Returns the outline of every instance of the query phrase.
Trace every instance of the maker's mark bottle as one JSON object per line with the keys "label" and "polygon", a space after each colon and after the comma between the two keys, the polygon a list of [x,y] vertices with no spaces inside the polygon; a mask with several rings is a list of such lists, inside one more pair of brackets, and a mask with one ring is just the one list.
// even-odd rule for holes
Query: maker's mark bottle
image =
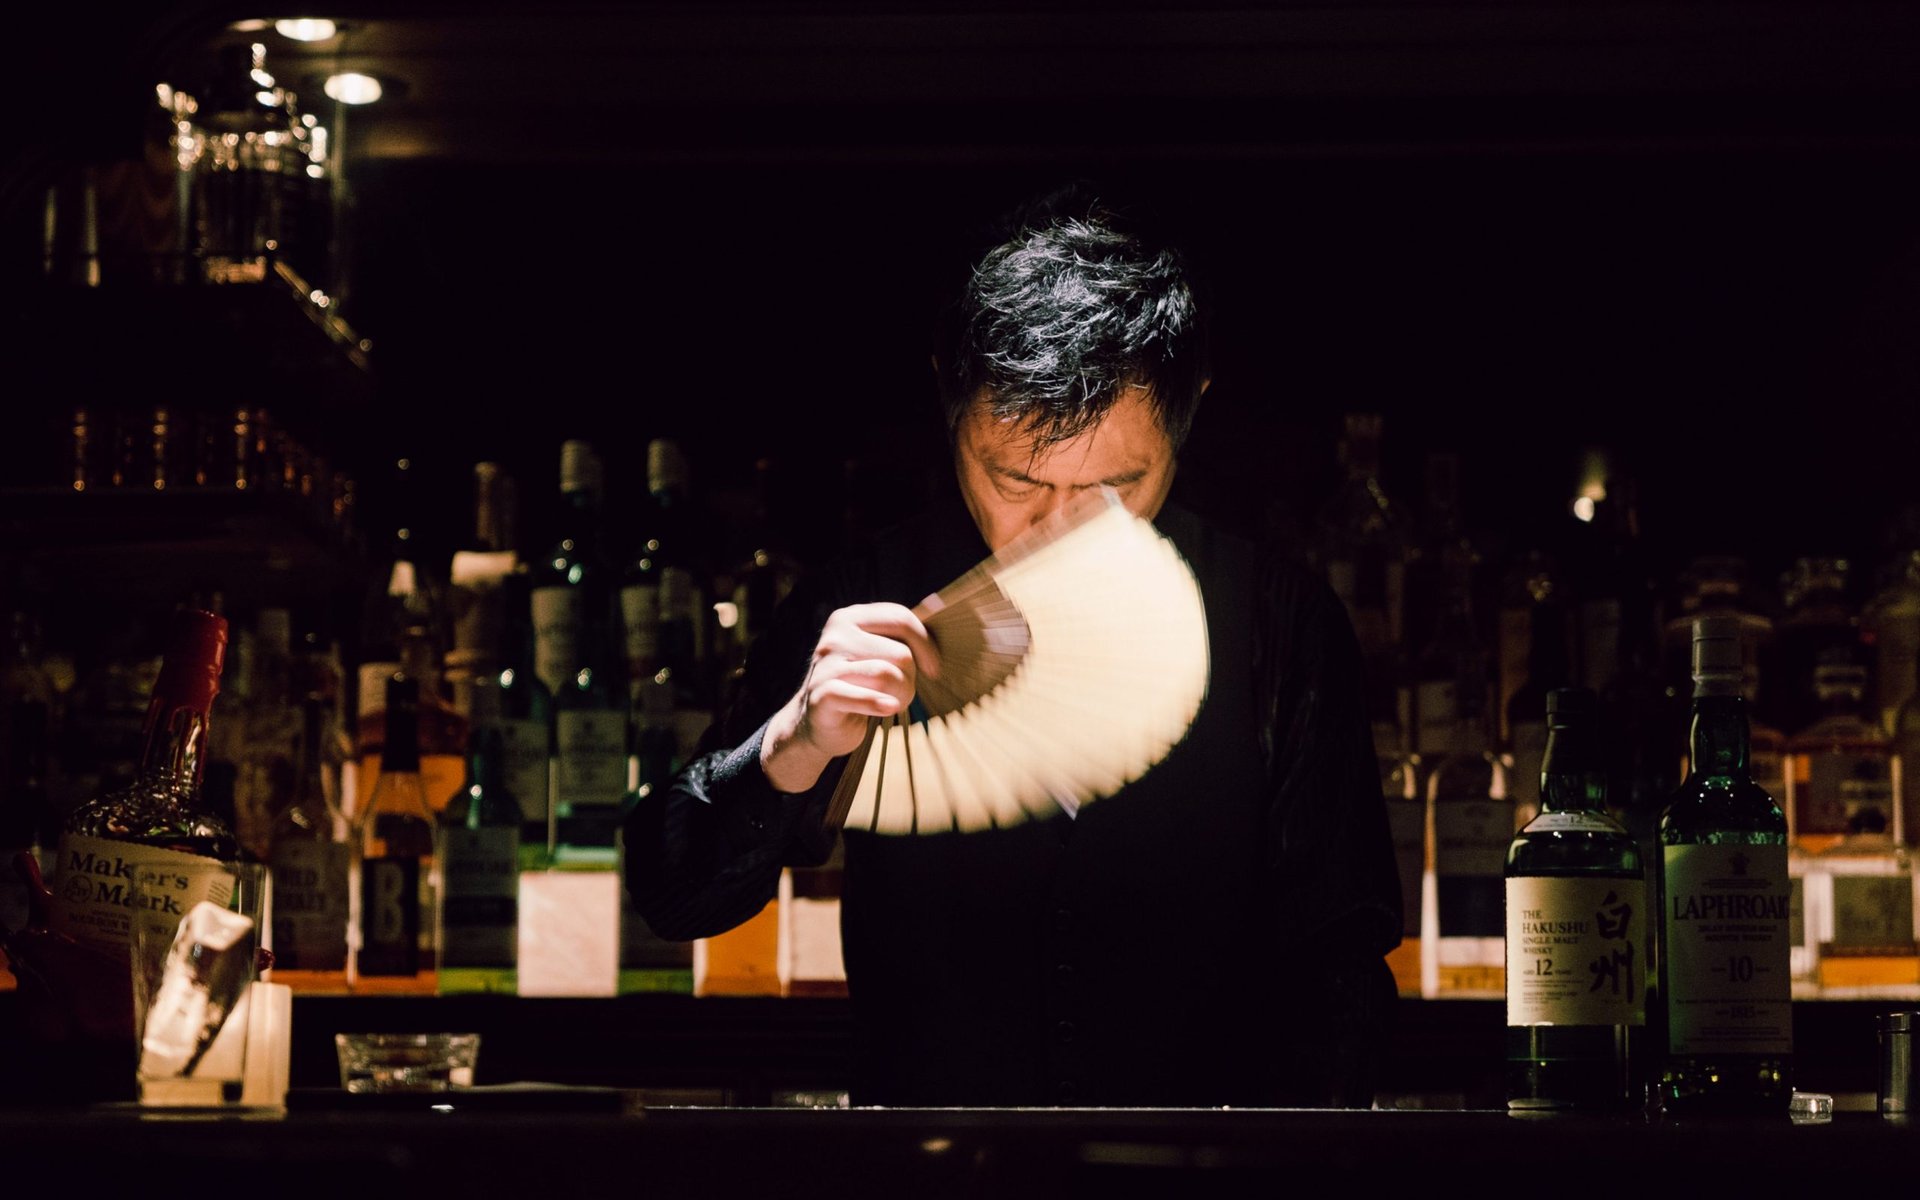
{"label": "maker's mark bottle", "polygon": [[1669,802],[1658,827],[1662,861],[1660,962],[1666,1023],[1666,1055],[1659,1088],[1666,1107],[1677,1112],[1782,1112],[1789,1104],[1792,1040],[1787,826],[1781,807],[1748,776],[1749,730],[1742,690],[1742,653],[1735,619],[1705,616],[1694,622],[1692,653],[1695,686],[1688,776]]}
{"label": "maker's mark bottle", "polygon": [[225,878],[219,861],[238,858],[241,850],[229,824],[200,805],[200,786],[206,758],[211,706],[218,691],[228,623],[214,613],[188,609],[175,613],[162,669],[152,690],[143,729],[144,748],[138,773],[131,785],[81,804],[66,818],[57,844],[52,930],[123,961],[128,954],[136,872],[165,866],[179,882],[181,912],[214,892]]}

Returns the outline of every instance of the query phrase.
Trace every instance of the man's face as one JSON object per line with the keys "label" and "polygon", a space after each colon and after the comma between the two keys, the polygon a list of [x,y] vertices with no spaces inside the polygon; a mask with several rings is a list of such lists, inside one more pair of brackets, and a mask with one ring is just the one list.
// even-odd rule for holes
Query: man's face
{"label": "man's face", "polygon": [[1100,422],[1071,439],[1036,450],[1031,432],[1024,423],[993,418],[986,403],[976,403],[960,423],[955,440],[956,471],[964,499],[989,548],[997,551],[1081,493],[1104,485],[1113,487],[1131,512],[1150,520],[1162,506],[1173,478],[1175,458],[1172,444],[1160,426],[1143,388],[1123,389]]}

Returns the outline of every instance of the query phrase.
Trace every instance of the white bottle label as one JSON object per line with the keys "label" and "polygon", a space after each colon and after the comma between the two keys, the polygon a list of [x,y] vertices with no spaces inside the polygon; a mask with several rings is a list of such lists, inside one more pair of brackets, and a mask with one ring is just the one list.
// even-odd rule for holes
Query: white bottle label
{"label": "white bottle label", "polygon": [[1418,683],[1414,696],[1417,727],[1415,749],[1420,754],[1443,754],[1455,750],[1457,726],[1459,721],[1457,687],[1452,681]]}
{"label": "white bottle label", "polygon": [[[230,893],[230,879],[217,860],[198,855],[115,840],[69,835],[59,839],[51,918],[52,930],[88,947],[124,960],[130,951],[130,930],[135,911],[135,879],[146,871],[178,881],[170,906],[162,902],[154,914],[157,919],[170,918],[175,924],[195,903]],[[176,906],[177,912],[161,911]]]}
{"label": "white bottle label", "polygon": [[1645,935],[1648,925],[1643,881],[1632,879],[1577,878],[1528,876],[1506,880],[1506,1004],[1508,1025],[1642,1025],[1645,1019]]}
{"label": "white bottle label", "polygon": [[514,966],[518,924],[518,829],[489,827],[477,829],[454,827],[443,829],[441,846],[443,879],[441,954],[445,967],[509,967]]}
{"label": "white bottle label", "polygon": [[535,672],[551,693],[558,694],[579,670],[579,633],[582,620],[582,599],[577,588],[555,586],[534,589],[531,594],[531,610],[535,635]]}
{"label": "white bottle label", "polygon": [[1715,844],[1664,847],[1663,946],[1667,961],[1669,1045],[1674,1054],[1783,1054],[1791,1052],[1790,883],[1785,845]]}
{"label": "white bottle label", "polygon": [[660,618],[660,589],[651,584],[629,586],[622,589],[620,597],[627,660],[631,674],[637,679],[642,671],[650,673],[659,667],[658,629]]}
{"label": "white bottle label", "polygon": [[502,741],[503,769],[506,786],[514,797],[526,823],[545,823],[548,811],[548,793],[551,785],[549,731],[544,722],[522,718],[496,718],[488,724],[500,732]]}
{"label": "white bottle label", "polygon": [[307,971],[343,971],[346,966],[349,913],[348,906],[350,848],[344,843],[288,839],[274,847],[271,858],[273,951],[277,968]]}
{"label": "white bottle label", "polygon": [[555,798],[564,813],[576,806],[616,806],[627,787],[625,714],[616,710],[572,710],[557,714]]}

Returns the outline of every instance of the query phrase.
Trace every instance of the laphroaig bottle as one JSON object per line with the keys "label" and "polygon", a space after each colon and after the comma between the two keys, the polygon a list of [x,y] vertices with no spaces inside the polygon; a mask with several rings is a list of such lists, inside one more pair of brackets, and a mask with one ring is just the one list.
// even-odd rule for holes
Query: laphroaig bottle
{"label": "laphroaig bottle", "polygon": [[241,849],[229,825],[201,807],[199,792],[212,704],[218,690],[227,634],[225,619],[200,609],[175,613],[163,666],[150,695],[144,729],[145,744],[136,778],[129,786],[81,804],[66,819],[58,843],[52,918],[54,931],[116,958],[127,955],[132,883],[136,869],[164,866],[175,868],[182,885],[181,912],[202,898],[221,877],[217,861],[237,858]]}
{"label": "laphroaig bottle", "polygon": [[1738,622],[1710,616],[1695,622],[1692,652],[1695,684],[1688,777],[1670,801],[1661,819],[1660,968],[1666,1047],[1659,1090],[1665,1106],[1676,1112],[1783,1112],[1791,1095],[1792,1024],[1789,940],[1790,900],[1786,820],[1777,803],[1748,777],[1749,746]]}
{"label": "laphroaig bottle", "polygon": [[347,820],[328,796],[324,780],[324,749],[330,715],[324,698],[310,694],[303,704],[303,729],[293,789],[286,805],[271,819],[269,859],[272,877],[273,982],[290,985],[297,991],[336,991],[345,990],[350,912],[349,891],[352,850]]}
{"label": "laphroaig bottle", "polygon": [[1635,1066],[1645,1025],[1647,941],[1651,923],[1639,845],[1606,811],[1606,770],[1599,739],[1597,697],[1588,689],[1556,689],[1547,695],[1548,741],[1540,781],[1540,813],[1514,838],[1506,859],[1506,932],[1507,1096],[1510,1109],[1624,1109],[1640,1103]]}
{"label": "laphroaig bottle", "polygon": [[350,986],[357,990],[391,992],[431,992],[436,990],[434,928],[436,874],[434,814],[429,810],[419,770],[418,683],[398,675],[386,680],[385,735],[379,778],[355,821],[358,942],[351,958]]}
{"label": "laphroaig bottle", "polygon": [[536,671],[551,693],[559,695],[582,665],[581,633],[587,623],[603,621],[607,608],[607,586],[601,552],[599,505],[602,465],[587,442],[571,439],[561,447],[560,484],[564,509],[559,536],[543,561],[536,564],[531,606],[536,642]]}
{"label": "laphroaig bottle", "polygon": [[521,808],[505,786],[503,738],[497,728],[479,727],[473,733],[468,786],[443,810],[439,834],[439,860],[441,871],[438,986],[441,992],[515,992],[518,925],[518,890]]}
{"label": "laphroaig bottle", "polygon": [[497,673],[474,679],[471,704],[472,729],[496,729],[501,739],[502,769],[506,790],[521,806],[520,852],[523,869],[543,866],[551,848],[549,844],[554,724],[551,695],[535,669],[534,638],[529,604],[530,574],[520,569],[503,579],[500,590],[505,610],[505,623]]}

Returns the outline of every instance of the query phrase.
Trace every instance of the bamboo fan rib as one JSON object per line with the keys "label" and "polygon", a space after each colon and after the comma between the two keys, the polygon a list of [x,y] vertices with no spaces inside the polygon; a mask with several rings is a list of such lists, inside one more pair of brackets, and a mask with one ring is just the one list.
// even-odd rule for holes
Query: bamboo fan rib
{"label": "bamboo fan rib", "polygon": [[1209,663],[1204,608],[1195,578],[1177,551],[1146,521],[1130,514],[1111,490],[1103,489],[1077,500],[916,607],[941,653],[940,675],[919,680],[917,700],[927,719],[872,721],[866,743],[850,758],[829,810],[827,823],[888,834],[972,831],[1012,825],[1107,796],[1146,772],[1185,735],[1206,693]]}

